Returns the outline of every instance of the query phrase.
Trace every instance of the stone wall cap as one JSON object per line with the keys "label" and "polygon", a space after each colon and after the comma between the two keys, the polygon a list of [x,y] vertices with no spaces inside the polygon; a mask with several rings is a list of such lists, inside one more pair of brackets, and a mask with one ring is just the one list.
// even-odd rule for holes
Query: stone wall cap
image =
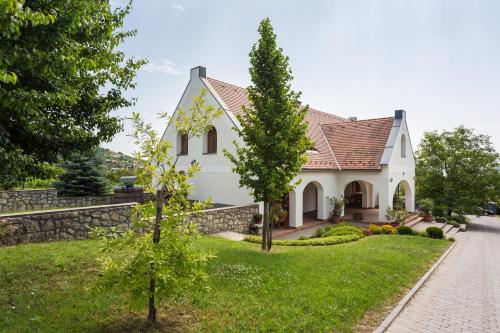
{"label": "stone wall cap", "polygon": [[120,207],[133,206],[138,204],[136,201],[131,203],[112,204],[108,205],[99,205],[89,206],[77,207],[61,208],[44,210],[13,213],[12,212],[0,214],[0,219],[6,218],[17,217],[32,215],[42,215],[47,214],[62,213],[75,211],[92,210],[96,210],[104,208],[116,208]]}

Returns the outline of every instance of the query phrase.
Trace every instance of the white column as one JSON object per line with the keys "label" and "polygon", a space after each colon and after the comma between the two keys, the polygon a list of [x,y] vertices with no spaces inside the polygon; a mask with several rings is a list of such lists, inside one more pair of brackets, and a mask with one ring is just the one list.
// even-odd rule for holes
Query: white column
{"label": "white column", "polygon": [[389,180],[385,180],[384,183],[380,183],[378,187],[379,197],[379,221],[382,222],[386,222],[388,221],[386,216],[388,208],[392,208],[392,200]]}
{"label": "white column", "polygon": [[303,204],[302,191],[296,192],[299,189],[294,189],[289,194],[289,223],[290,227],[299,227],[303,225],[303,211],[302,213]]}

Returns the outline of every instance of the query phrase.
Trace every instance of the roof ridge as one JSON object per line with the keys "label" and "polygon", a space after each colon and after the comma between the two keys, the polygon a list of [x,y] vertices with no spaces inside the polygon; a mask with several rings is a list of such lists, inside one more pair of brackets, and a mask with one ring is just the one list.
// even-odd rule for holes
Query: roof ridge
{"label": "roof ridge", "polygon": [[389,120],[389,119],[393,120],[395,118],[388,116],[390,117],[385,117],[375,118],[365,119],[353,121],[340,122],[328,123],[324,123],[320,124],[321,126],[334,125],[345,125],[346,123],[349,124],[354,124],[362,122],[372,121],[377,120]]}

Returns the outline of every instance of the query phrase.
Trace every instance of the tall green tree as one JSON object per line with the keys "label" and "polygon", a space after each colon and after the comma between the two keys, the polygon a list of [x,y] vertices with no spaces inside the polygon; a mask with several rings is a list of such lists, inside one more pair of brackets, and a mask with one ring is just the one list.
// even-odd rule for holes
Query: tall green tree
{"label": "tall green tree", "polygon": [[[106,239],[104,245],[105,255],[100,259],[102,278],[99,287],[128,293],[132,304],[142,309],[147,299],[149,303],[148,321],[156,322],[157,318],[156,304],[174,298],[178,298],[191,291],[205,286],[204,282],[207,277],[204,268],[211,255],[195,247],[193,243],[199,236],[196,224],[190,218],[190,214],[196,214],[210,206],[210,201],[189,201],[188,196],[192,189],[190,181],[202,167],[195,161],[185,170],[176,169],[179,155],[171,152],[175,149],[170,141],[165,140],[153,129],[151,124],[146,124],[136,112],[132,119],[134,126],[133,139],[138,148],[136,152],[138,181],[145,186],[146,191],[156,191],[156,201],[135,206],[136,218],[130,230],[120,234],[113,230],[97,229],[96,234]],[[205,105],[205,89],[200,96],[195,97],[189,112],[178,109],[172,122],[177,130],[187,135],[188,139],[201,136],[210,126],[215,118],[221,116],[222,110]]]}
{"label": "tall green tree", "polygon": [[120,120],[110,113],[114,110],[132,105],[134,100],[123,96],[125,90],[134,88],[135,73],[144,62],[140,60],[128,59],[117,49],[127,37],[133,36],[135,31],[122,31],[124,17],[132,10],[130,3],[123,8],[112,9],[108,0],[2,0],[0,7],[0,187],[13,187],[26,176],[36,174],[36,168],[46,162],[52,163],[77,151],[86,151],[104,141],[109,141],[121,128]]}
{"label": "tall green tree", "polygon": [[416,153],[416,189],[417,199],[428,198],[433,199],[435,206],[435,211],[449,215],[453,213],[471,213],[489,201],[497,200],[500,196],[500,163],[498,153],[494,150],[489,136],[475,134],[473,130],[462,127],[458,127],[452,131],[439,132],[435,131],[425,133]]}
{"label": "tall green tree", "polygon": [[69,159],[65,160],[61,165],[63,172],[58,177],[58,181],[54,184],[60,196],[97,196],[105,194],[108,190],[109,184],[106,173],[105,163],[103,153],[95,149],[90,151],[72,154]]}
{"label": "tall green tree", "polygon": [[239,133],[245,145],[239,146],[235,141],[236,149],[235,155],[225,150],[225,154],[234,164],[233,170],[240,175],[240,185],[249,188],[255,200],[264,203],[264,213],[262,249],[270,251],[272,242],[272,224],[270,220],[270,208],[275,202],[280,202],[284,194],[289,192],[296,185],[292,182],[307,159],[306,150],[312,145],[306,136],[307,126],[304,120],[308,107],[301,107],[299,100],[301,92],[295,92],[291,89],[292,73],[289,67],[289,59],[283,53],[282,49],[277,46],[276,39],[270,20],[267,18],[262,20],[258,29],[260,36],[259,42],[253,45],[250,55],[250,73],[252,85],[247,88],[252,107],[243,107],[243,114],[239,119],[242,127]]}

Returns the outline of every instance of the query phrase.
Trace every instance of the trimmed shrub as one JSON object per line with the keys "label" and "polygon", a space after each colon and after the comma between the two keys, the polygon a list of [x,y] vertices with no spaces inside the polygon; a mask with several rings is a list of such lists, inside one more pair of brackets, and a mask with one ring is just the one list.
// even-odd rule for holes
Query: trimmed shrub
{"label": "trimmed shrub", "polygon": [[455,242],[455,238],[451,237],[447,239],[451,242]]}
{"label": "trimmed shrub", "polygon": [[338,236],[345,235],[352,235],[350,234],[358,235],[362,236],[363,234],[361,230],[358,227],[345,225],[346,226],[336,227],[332,228],[323,235],[322,237]]}
{"label": "trimmed shrub", "polygon": [[460,224],[464,224],[468,223],[468,220],[466,216],[459,214],[455,214],[450,217],[450,220],[458,222]]}
{"label": "trimmed shrub", "polygon": [[401,235],[413,235],[414,233],[413,229],[407,226],[399,226],[397,229],[397,233]]}
{"label": "trimmed shrub", "polygon": [[430,238],[441,239],[444,237],[442,229],[437,227],[429,227],[426,229],[426,233]]}
{"label": "trimmed shrub", "polygon": [[379,226],[374,224],[370,224],[369,227],[369,229],[373,235],[380,234],[382,233],[382,228]]}
{"label": "trimmed shrub", "polygon": [[316,229],[315,233],[313,237],[315,238],[319,238],[324,237],[324,235],[332,229],[333,229],[334,226],[333,225],[329,225],[327,226],[326,226]]}
{"label": "trimmed shrub", "polygon": [[368,228],[362,228],[361,230],[364,235],[367,236],[371,236],[372,234],[371,230]]}
{"label": "trimmed shrub", "polygon": [[395,228],[393,226],[389,225],[382,225],[381,228],[383,234],[394,234],[395,232]]}
{"label": "trimmed shrub", "polygon": [[459,223],[455,221],[450,221],[446,224],[453,225],[451,226],[459,228],[460,227],[460,223]]}
{"label": "trimmed shrub", "polygon": [[[278,246],[319,246],[332,245],[344,243],[358,240],[364,236],[354,235],[349,235],[335,236],[319,238],[313,238],[300,240],[273,240],[271,244]],[[253,235],[245,237],[245,241],[260,244],[262,241],[261,237]]]}
{"label": "trimmed shrub", "polygon": [[436,222],[443,223],[448,223],[448,220],[444,217],[436,217],[435,220]]}

